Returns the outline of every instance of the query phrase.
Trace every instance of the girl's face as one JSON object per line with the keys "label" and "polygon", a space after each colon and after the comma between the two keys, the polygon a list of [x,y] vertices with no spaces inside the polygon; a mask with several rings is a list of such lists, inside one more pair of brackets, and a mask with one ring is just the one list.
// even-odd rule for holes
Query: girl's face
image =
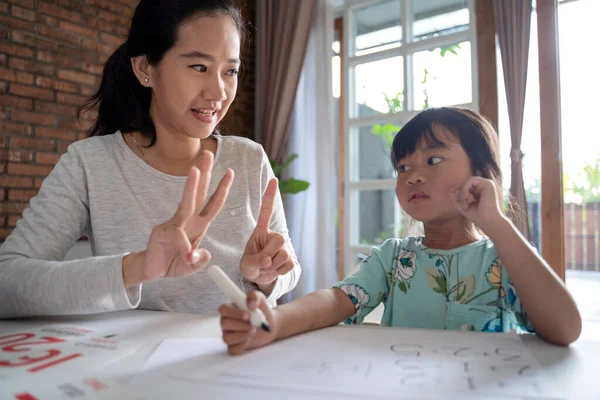
{"label": "girl's face", "polygon": [[435,222],[457,217],[460,213],[453,206],[449,196],[449,192],[459,187],[472,175],[471,164],[469,158],[457,139],[450,133],[441,128],[436,128],[435,135],[442,144],[434,147],[428,146],[424,143],[419,144],[414,153],[400,160],[397,166],[398,175],[397,180],[397,197],[401,206],[412,218],[425,223]]}
{"label": "girl's face", "polygon": [[209,136],[227,112],[236,94],[238,82],[238,70],[240,66],[240,37],[233,19],[224,15],[212,15],[193,18],[180,26],[176,43],[166,54],[156,67],[149,66],[153,95],[150,109],[153,122],[171,132],[175,132],[191,138],[205,138]]}

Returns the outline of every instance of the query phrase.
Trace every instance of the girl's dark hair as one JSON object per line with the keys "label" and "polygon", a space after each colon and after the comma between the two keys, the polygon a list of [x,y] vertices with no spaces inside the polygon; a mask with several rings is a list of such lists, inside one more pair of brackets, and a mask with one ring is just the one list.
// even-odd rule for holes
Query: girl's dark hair
{"label": "girl's dark hair", "polygon": [[414,153],[418,146],[422,144],[433,146],[442,144],[439,136],[445,132],[454,136],[463,148],[470,160],[473,174],[494,181],[498,187],[502,188],[502,175],[500,167],[498,136],[492,125],[481,115],[471,110],[455,107],[441,107],[428,109],[419,113],[406,124],[402,128],[395,137],[392,145],[391,160],[395,169],[403,158]]}
{"label": "girl's dark hair", "polygon": [[226,15],[231,17],[237,26],[242,43],[246,35],[246,24],[233,0],[140,0],[132,19],[127,39],[109,58],[104,65],[103,74],[98,91],[79,108],[78,116],[97,107],[98,114],[94,124],[88,131],[89,136],[100,136],[114,133],[119,130],[123,132],[137,131],[151,139],[151,144],[155,143],[156,135],[155,128],[149,114],[152,93],[150,88],[142,87],[133,71],[130,58],[145,55],[151,65],[158,65],[166,53],[176,44],[179,27],[185,22],[198,14],[211,15]]}

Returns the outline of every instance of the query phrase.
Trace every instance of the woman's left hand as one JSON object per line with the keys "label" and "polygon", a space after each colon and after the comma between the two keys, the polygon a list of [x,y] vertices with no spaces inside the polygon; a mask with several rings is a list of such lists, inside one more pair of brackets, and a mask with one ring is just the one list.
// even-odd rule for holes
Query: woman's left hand
{"label": "woman's left hand", "polygon": [[465,181],[463,185],[450,192],[450,198],[454,206],[461,214],[483,230],[504,218],[498,198],[498,189],[495,183],[491,180],[475,176],[472,176]]}
{"label": "woman's left hand", "polygon": [[284,275],[294,268],[294,261],[285,246],[286,242],[284,236],[277,232],[270,231],[269,227],[273,212],[278,186],[278,180],[275,178],[269,181],[266,191],[265,191],[257,224],[253,233],[248,241],[240,263],[240,267],[243,277],[249,281],[256,283],[263,292],[268,296],[273,288],[276,280],[279,275]]}

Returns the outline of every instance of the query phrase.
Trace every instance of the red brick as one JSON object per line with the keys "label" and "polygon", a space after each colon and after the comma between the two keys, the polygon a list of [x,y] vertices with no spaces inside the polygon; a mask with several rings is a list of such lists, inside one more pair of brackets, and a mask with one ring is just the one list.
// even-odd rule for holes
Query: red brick
{"label": "red brick", "polygon": [[60,43],[68,44],[74,46],[79,46],[80,42],[79,38],[66,34],[55,29],[43,26],[39,26],[38,29],[39,34],[52,40]]}
{"label": "red brick", "polygon": [[[6,191],[4,189],[0,189],[0,200],[4,200],[5,199],[5,195]],[[2,224],[4,224],[4,220],[3,219]]]}
{"label": "red brick", "polygon": [[104,66],[100,64],[95,64],[87,62],[83,62],[81,68],[84,71],[93,74],[98,75],[102,75]]}
{"label": "red brick", "polygon": [[11,110],[11,119],[14,121],[19,121],[26,122],[39,125],[55,125],[57,121],[56,117],[52,115],[29,112],[18,110]]}
{"label": "red brick", "polygon": [[27,202],[29,201],[38,194],[37,190],[12,189],[11,189],[8,192],[8,200],[11,201],[20,201]]}
{"label": "red brick", "polygon": [[56,101],[59,103],[68,104],[73,105],[80,106],[86,102],[88,98],[87,96],[83,96],[58,92],[56,95]]}
{"label": "red brick", "polygon": [[44,180],[44,178],[36,178],[38,177],[34,178],[34,188],[39,189],[41,186]]}
{"label": "red brick", "polygon": [[33,186],[33,179],[29,177],[11,176],[0,176],[0,186],[4,187],[17,188],[29,188]]}
{"label": "red brick", "polygon": [[[45,89],[37,87],[23,85],[17,84],[11,84],[10,86],[9,93],[25,97],[28,97],[36,99],[49,100],[54,100],[54,94],[52,90]],[[42,78],[39,76],[38,80]]]}
{"label": "red brick", "polygon": [[60,119],[57,126],[60,129],[64,129],[74,131],[79,131],[81,130],[81,126],[76,119]]}
{"label": "red brick", "polygon": [[57,148],[56,152],[60,154],[61,154],[65,153],[72,142],[58,142],[57,144]]}
{"label": "red brick", "polygon": [[77,137],[76,132],[66,129],[56,129],[52,128],[36,127],[35,130],[35,136],[38,137],[52,138],[57,139],[74,141]]}
{"label": "red brick", "polygon": [[96,87],[92,87],[84,85],[82,85],[80,89],[80,93],[87,96],[90,96],[96,93],[97,89]]}
{"label": "red brick", "polygon": [[11,150],[7,149],[0,149],[0,161],[4,162],[27,163],[32,161],[33,157],[31,152]]}
{"label": "red brick", "polygon": [[45,164],[54,165],[57,163],[61,156],[61,154],[53,153],[38,153],[40,152],[36,153],[35,159],[37,164]]}
{"label": "red brick", "polygon": [[4,2],[0,2],[0,12],[4,13],[8,13],[9,11],[9,6],[8,4]]}
{"label": "red brick", "polygon": [[3,94],[8,92],[8,82],[4,82],[0,81],[0,94]]}
{"label": "red brick", "polygon": [[12,232],[12,229],[0,229],[0,240],[5,240],[9,237]]}
{"label": "red brick", "polygon": [[35,0],[6,0],[10,3],[19,5],[19,6],[28,8],[33,9],[35,5]]}
{"label": "red brick", "polygon": [[113,13],[120,15],[122,14],[123,9],[122,5],[119,4],[113,1],[99,0],[85,0],[85,4],[90,5],[95,5],[100,8],[105,9]]}
{"label": "red brick", "polygon": [[37,56],[37,60],[69,68],[77,68],[80,66],[80,62],[77,57],[62,56],[55,54],[47,52],[42,51],[38,51]]}
{"label": "red brick", "polygon": [[50,78],[42,77],[38,76],[36,80],[36,84],[42,87],[61,91],[74,93],[78,93],[78,88],[75,84]]}
{"label": "red brick", "polygon": [[30,99],[6,95],[0,95],[0,106],[7,106],[15,108],[23,109],[28,110],[32,110],[33,106],[33,101]]}
{"label": "red brick", "polygon": [[61,19],[67,20],[73,22],[80,22],[81,18],[79,13],[67,10],[61,7],[57,7],[56,5],[47,3],[48,2],[38,1],[38,11],[55,17]]}
{"label": "red brick", "polygon": [[26,58],[32,58],[34,54],[33,50],[23,46],[12,43],[0,42],[0,53],[7,53],[5,54]]}
{"label": "red brick", "polygon": [[57,77],[64,80],[69,81],[90,85],[94,85],[96,82],[96,78],[94,75],[78,72],[66,70],[59,69],[57,72]]}
{"label": "red brick", "polygon": [[[34,30],[34,25],[29,21],[24,20],[15,18],[16,17],[10,16],[0,15],[0,25],[9,28],[17,30],[32,31]],[[13,31],[13,36],[17,32]]]}
{"label": "red brick", "polygon": [[52,171],[52,166],[40,165],[21,164],[13,163],[8,163],[8,172],[9,174],[25,176],[36,176],[45,177]]}
{"label": "red brick", "polygon": [[9,81],[13,82],[17,82],[29,84],[33,84],[33,75],[25,72],[15,71],[11,69],[3,68],[0,67],[0,79]]}
{"label": "red brick", "polygon": [[103,42],[114,45],[118,46],[125,42],[126,38],[122,38],[122,37],[109,34],[105,33],[100,33],[100,38]]}
{"label": "red brick", "polygon": [[36,22],[39,24],[49,27],[55,27],[58,25],[58,21],[56,18],[46,15],[40,13],[36,13]]}
{"label": "red brick", "polygon": [[59,29],[66,32],[79,36],[85,36],[89,37],[93,39],[97,39],[98,35],[97,31],[90,29],[80,25],[71,23],[66,21],[59,21]]}
{"label": "red brick", "polygon": [[32,47],[45,49],[56,50],[57,46],[56,43],[43,39],[21,32],[17,31],[13,31],[11,38],[15,42],[27,45]]}
{"label": "red brick", "polygon": [[75,117],[77,114],[77,108],[72,106],[64,105],[53,103],[38,101],[36,101],[34,109],[36,111],[58,115],[66,115]]}
{"label": "red brick", "polygon": [[8,39],[8,31],[5,29],[0,27],[0,39],[4,40]]}
{"label": "red brick", "polygon": [[127,26],[129,26],[130,22],[130,19],[122,15],[115,14],[104,10],[98,10],[98,14],[97,14],[99,19],[116,25]]}
{"label": "red brick", "polygon": [[[32,131],[30,125],[20,124],[8,121],[0,121],[0,131],[2,134],[6,134],[10,133],[15,134],[26,136],[30,136]],[[0,137],[0,147],[2,147],[1,142],[4,139],[8,139],[5,137]]]}
{"label": "red brick", "polygon": [[[58,54],[68,58],[72,58],[76,60],[83,60],[93,62],[97,62],[98,58],[98,54],[94,51],[87,50],[80,48],[76,48],[60,45],[58,47]],[[85,38],[81,41],[86,40]]]}
{"label": "red brick", "polygon": [[10,149],[18,148],[31,149],[43,151],[49,151],[54,150],[55,146],[55,142],[53,140],[43,139],[28,137],[10,137]]}
{"label": "red brick", "polygon": [[22,19],[30,21],[35,21],[35,15],[36,13],[34,11],[15,6],[12,6],[11,13],[12,16]]}
{"label": "red brick", "polygon": [[7,56],[4,54],[0,54],[0,65],[6,65],[7,63]]}
{"label": "red brick", "polygon": [[15,227],[17,222],[22,218],[21,216],[17,216],[11,215],[12,216],[8,216],[8,226],[11,227]]}
{"label": "red brick", "polygon": [[56,3],[61,7],[71,10],[75,10],[79,12],[83,12],[84,11],[86,7],[82,1],[80,0],[57,0]]}
{"label": "red brick", "polygon": [[110,55],[116,50],[117,46],[110,44],[101,43],[96,40],[88,39],[85,38],[81,40],[81,46],[86,49],[97,51],[101,52],[101,53]]}
{"label": "red brick", "polygon": [[26,71],[37,74],[46,75],[50,76],[54,74],[54,66],[50,65],[39,63],[29,60],[11,57],[8,63],[10,68],[17,70]]}
{"label": "red brick", "polygon": [[6,225],[7,220],[6,216],[0,216],[0,226],[2,226]]}

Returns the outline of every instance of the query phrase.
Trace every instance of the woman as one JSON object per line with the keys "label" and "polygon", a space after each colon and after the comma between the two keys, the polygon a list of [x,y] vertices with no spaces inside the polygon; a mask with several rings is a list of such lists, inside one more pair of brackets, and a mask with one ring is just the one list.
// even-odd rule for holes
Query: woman
{"label": "woman", "polygon": [[[218,136],[216,126],[226,113],[236,94],[241,42],[245,28],[239,12],[228,0],[141,0],[134,14],[127,40],[106,62],[99,90],[82,109],[87,110],[97,106],[98,116],[89,138],[72,144],[43,184],[14,231],[0,248],[0,317],[94,313],[135,308],[215,314],[219,305],[227,300],[201,269],[211,260],[243,287],[261,290],[272,302],[295,286],[301,272],[291,246],[276,180],[261,146],[244,138]],[[60,260],[83,233],[89,238],[94,257],[66,262]],[[207,193],[214,193],[206,204]]]}

